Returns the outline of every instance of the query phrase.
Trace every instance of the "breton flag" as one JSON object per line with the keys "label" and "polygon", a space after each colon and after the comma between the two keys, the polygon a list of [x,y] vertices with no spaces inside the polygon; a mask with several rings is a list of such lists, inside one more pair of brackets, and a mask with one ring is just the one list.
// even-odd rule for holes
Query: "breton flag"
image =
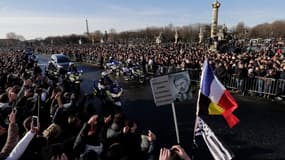
{"label": "breton flag", "polygon": [[[227,122],[230,127],[231,128],[235,126],[239,121],[239,120],[234,114],[233,116],[233,112],[238,106],[236,102],[229,92],[228,92],[222,84],[217,78],[214,74],[210,65],[209,64],[207,58],[204,63],[201,79],[200,86],[200,93],[198,101],[199,101],[199,107],[202,112],[204,110],[202,109],[207,109],[208,114],[211,115],[223,115],[223,116]],[[199,109],[196,110],[199,112]]]}
{"label": "breton flag", "polygon": [[227,150],[215,135],[214,133],[206,123],[199,117],[197,117],[197,126],[195,130],[195,136],[202,136],[204,141],[206,144],[211,154],[215,160],[230,160],[234,158],[234,154]]}

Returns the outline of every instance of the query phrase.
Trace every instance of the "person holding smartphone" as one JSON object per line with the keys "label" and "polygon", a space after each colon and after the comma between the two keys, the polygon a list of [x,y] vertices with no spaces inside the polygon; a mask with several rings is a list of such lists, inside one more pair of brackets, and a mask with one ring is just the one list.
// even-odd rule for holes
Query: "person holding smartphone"
{"label": "person holding smartphone", "polygon": [[[25,135],[17,144],[13,149],[9,155],[6,160],[13,160],[20,159],[23,154],[32,140],[36,134],[38,130],[39,124],[38,124],[38,119],[39,118],[32,118],[30,131],[28,131]],[[36,123],[37,123],[37,126],[34,125],[34,124],[34,121],[37,121],[37,122],[35,122]]]}
{"label": "person holding smartphone", "polygon": [[18,126],[16,122],[16,110],[12,110],[12,111],[9,115],[9,119],[8,136],[4,146],[1,151],[0,154],[0,159],[5,159],[17,144],[19,140],[19,130]]}
{"label": "person holding smartphone", "polygon": [[39,121],[38,116],[32,116],[32,119],[33,127],[38,129],[39,127],[38,128],[39,124]]}

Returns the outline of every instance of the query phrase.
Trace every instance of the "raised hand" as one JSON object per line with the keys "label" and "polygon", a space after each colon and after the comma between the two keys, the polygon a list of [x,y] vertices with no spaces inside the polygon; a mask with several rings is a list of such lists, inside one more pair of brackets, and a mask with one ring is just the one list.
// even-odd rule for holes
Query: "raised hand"
{"label": "raised hand", "polygon": [[150,141],[151,142],[156,140],[156,135],[150,130],[148,130],[148,141]]}
{"label": "raised hand", "polygon": [[173,150],[181,159],[186,160],[191,160],[191,159],[185,151],[180,145],[176,145],[172,146],[171,150]]}
{"label": "raised hand", "polygon": [[12,124],[14,124],[16,120],[16,114],[14,110],[9,114],[9,122]]}
{"label": "raised hand", "polygon": [[165,148],[161,148],[160,151],[159,160],[170,160],[171,156],[171,153],[169,149]]}

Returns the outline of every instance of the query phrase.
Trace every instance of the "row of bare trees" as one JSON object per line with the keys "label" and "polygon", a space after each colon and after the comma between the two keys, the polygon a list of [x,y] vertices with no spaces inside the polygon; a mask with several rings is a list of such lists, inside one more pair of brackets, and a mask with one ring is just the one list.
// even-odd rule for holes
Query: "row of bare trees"
{"label": "row of bare trees", "polygon": [[[110,30],[108,34],[108,39],[112,41],[133,41],[138,40],[151,41],[155,41],[155,37],[157,37],[161,32],[161,38],[162,42],[175,42],[175,32],[178,32],[179,41],[186,42],[197,42],[198,40],[200,27],[202,27],[203,33],[205,39],[210,36],[210,28],[211,28],[209,24],[197,24],[179,27],[175,27],[174,25],[170,24],[168,26],[162,27],[147,27],[149,28],[133,31],[127,31],[118,33],[113,29]],[[257,25],[253,27],[248,27],[245,23],[241,22],[234,26],[228,29],[228,32],[233,35],[234,38],[239,39],[263,38],[284,38],[285,34],[285,20],[279,20],[271,23],[266,23]],[[96,41],[103,39],[105,35],[101,31],[97,31],[91,34],[91,38]],[[219,29],[223,27],[219,26]]]}
{"label": "row of bare trees", "polygon": [[233,26],[233,30],[239,38],[276,38],[285,38],[285,20],[279,20],[271,23],[267,23],[259,24],[251,28],[246,26],[243,22],[238,23],[234,28]]}
{"label": "row of bare trees", "polygon": [[272,23],[271,24],[267,23],[262,24],[258,25],[253,28],[252,27],[251,34],[253,36],[262,38],[273,37],[283,38],[285,35],[285,21],[281,21],[275,21]]}
{"label": "row of bare trees", "polygon": [[185,42],[191,42],[198,41],[199,28],[203,26],[205,36],[203,37],[208,37],[210,33],[210,25],[201,25],[197,24],[193,25],[178,27],[173,26],[175,25],[169,24],[168,26],[162,27],[149,27],[145,29],[137,30],[130,31],[118,32],[114,29],[110,29],[109,31],[102,32],[98,30],[91,33],[87,36],[87,34],[81,35],[60,36],[52,37],[48,37],[40,41],[45,44],[79,44],[79,39],[83,43],[96,43],[104,41],[113,42],[151,42],[155,42],[155,38],[161,34],[161,42],[175,42],[175,35],[177,31],[178,37],[178,41]]}
{"label": "row of bare trees", "polygon": [[[200,28],[201,26],[203,30],[204,38],[205,39],[210,36],[210,24],[195,24],[186,26],[178,27],[170,24],[164,27],[148,27],[144,29],[138,30],[120,32],[118,33],[115,29],[111,29],[108,31],[102,32],[98,30],[91,33],[87,36],[87,34],[83,35],[72,35],[64,36],[48,37],[44,39],[38,39],[34,41],[43,44],[77,44],[94,43],[104,41],[108,41],[112,42],[116,41],[125,42],[155,42],[155,38],[161,34],[161,42],[174,42],[176,31],[178,35],[178,41],[183,42],[197,42]],[[264,38],[282,38],[285,34],[285,21],[280,20],[270,23],[266,23],[257,25],[253,27],[249,27],[241,21],[236,25],[227,30],[232,34],[234,38],[239,39]],[[7,39],[15,39],[23,41],[24,37],[11,32],[7,34]],[[219,26],[220,29],[223,26]]]}
{"label": "row of bare trees", "polygon": [[[117,33],[115,29],[111,29],[108,33],[108,39],[111,41],[135,41],[139,40],[143,41],[154,42],[156,37],[161,33],[161,38],[162,42],[175,42],[175,34],[177,31],[179,41],[184,42],[197,42],[198,40],[200,27],[202,27],[204,38],[205,39],[210,36],[210,30],[211,26],[208,24],[195,24],[186,26],[178,27],[170,24],[164,27],[147,27],[149,28],[133,31],[128,31]],[[234,38],[239,39],[263,38],[282,38],[285,34],[285,21],[280,20],[270,23],[266,23],[257,25],[253,27],[248,27],[245,23],[241,22],[234,26],[228,29],[228,32],[233,35]],[[97,42],[104,38],[106,33],[103,33],[99,31],[96,31],[90,35],[89,39],[93,39],[96,43]],[[219,29],[223,27],[219,26]]]}

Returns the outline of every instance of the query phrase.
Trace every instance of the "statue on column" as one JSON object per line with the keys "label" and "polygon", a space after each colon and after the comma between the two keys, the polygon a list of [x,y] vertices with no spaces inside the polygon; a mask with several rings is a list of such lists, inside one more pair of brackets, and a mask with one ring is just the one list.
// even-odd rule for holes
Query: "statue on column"
{"label": "statue on column", "polygon": [[212,43],[210,47],[210,50],[216,51],[218,43],[218,33],[217,29],[218,23],[218,10],[221,5],[217,0],[216,1],[212,3],[212,15],[211,30],[211,35]]}
{"label": "statue on column", "polygon": [[228,30],[226,25],[224,23],[222,29],[224,33],[227,33],[227,29]]}
{"label": "statue on column", "polygon": [[175,43],[174,41],[175,45],[178,41],[178,33],[176,28],[175,31]]}
{"label": "statue on column", "polygon": [[203,31],[202,27],[200,27],[199,38],[199,43],[202,43],[203,42],[204,34],[203,36]]}
{"label": "statue on column", "polygon": [[160,32],[159,36],[156,37],[156,43],[159,44],[161,43],[161,37],[162,33]]}
{"label": "statue on column", "polygon": [[93,37],[92,38],[92,45],[94,45],[95,41]]}
{"label": "statue on column", "polygon": [[103,41],[106,42],[107,42],[109,37],[108,38],[108,34],[106,30],[105,31],[104,37]]}
{"label": "statue on column", "polygon": [[226,36],[227,32],[227,28],[225,24],[224,24],[220,30],[219,29],[218,38],[219,42],[220,40],[224,40]]}

